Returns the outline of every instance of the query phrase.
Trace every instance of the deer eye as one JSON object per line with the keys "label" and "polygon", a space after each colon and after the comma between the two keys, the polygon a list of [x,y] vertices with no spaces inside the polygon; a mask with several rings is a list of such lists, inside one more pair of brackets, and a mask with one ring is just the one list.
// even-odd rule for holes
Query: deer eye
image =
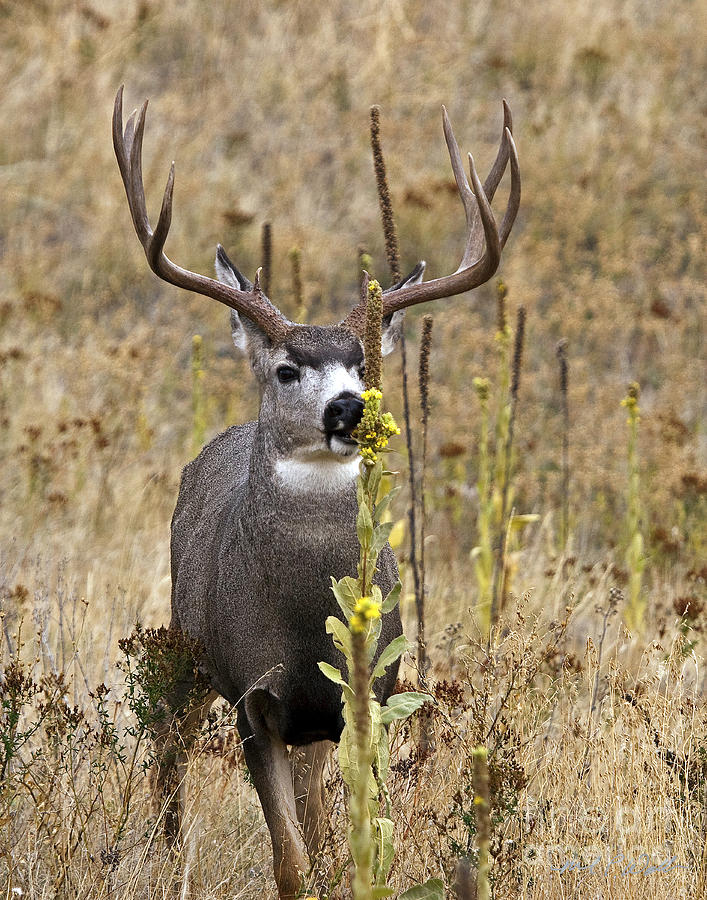
{"label": "deer eye", "polygon": [[299,379],[299,370],[290,366],[280,366],[276,372],[278,379],[281,383],[289,383]]}

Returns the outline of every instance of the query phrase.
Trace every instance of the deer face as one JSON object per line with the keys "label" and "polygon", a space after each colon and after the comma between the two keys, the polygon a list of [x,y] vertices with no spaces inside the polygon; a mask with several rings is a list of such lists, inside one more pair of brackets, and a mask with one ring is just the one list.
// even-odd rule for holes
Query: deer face
{"label": "deer face", "polygon": [[302,462],[316,461],[347,462],[357,454],[357,446],[351,435],[361,417],[363,405],[360,395],[364,388],[363,377],[364,356],[360,341],[347,329],[339,327],[300,326],[293,328],[284,342],[274,346],[250,335],[249,342],[251,365],[262,390],[260,422],[271,436],[271,444],[280,457]]}
{"label": "deer face", "polygon": [[[360,339],[346,326],[290,325],[282,340],[274,340],[250,319],[231,310],[231,329],[235,346],[247,355],[261,390],[260,428],[268,433],[270,447],[280,460],[287,460],[295,464],[320,464],[353,463],[352,470],[357,464],[357,445],[351,434],[362,416],[363,404],[360,396],[364,388],[364,353]],[[219,280],[238,289],[252,287],[219,246],[216,262],[216,270]],[[382,349],[385,354],[392,350],[400,333],[401,314],[394,314],[384,321]]]}

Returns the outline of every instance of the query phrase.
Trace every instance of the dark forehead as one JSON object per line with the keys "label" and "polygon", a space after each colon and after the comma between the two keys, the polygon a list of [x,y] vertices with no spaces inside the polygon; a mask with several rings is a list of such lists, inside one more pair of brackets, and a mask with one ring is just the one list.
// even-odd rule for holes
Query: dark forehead
{"label": "dark forehead", "polygon": [[294,329],[289,333],[283,345],[289,357],[296,365],[320,368],[332,363],[339,363],[348,369],[363,364],[363,352],[360,340],[347,329],[339,326],[326,327],[320,326],[302,326]]}

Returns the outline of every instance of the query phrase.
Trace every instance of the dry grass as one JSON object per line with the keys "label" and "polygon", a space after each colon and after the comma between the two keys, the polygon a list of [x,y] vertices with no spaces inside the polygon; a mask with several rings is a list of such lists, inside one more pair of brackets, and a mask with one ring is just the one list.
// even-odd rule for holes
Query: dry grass
{"label": "dry grass", "polygon": [[[483,737],[496,752],[501,818],[496,827],[498,897],[694,897],[704,855],[707,734],[704,673],[705,527],[703,237],[707,220],[700,180],[704,136],[697,114],[706,99],[692,4],[483,2],[302,3],[24,2],[0,0],[0,335],[0,598],[4,606],[3,666],[7,674],[20,622],[33,678],[65,672],[69,704],[86,712],[86,755],[49,751],[0,798],[0,878],[27,897],[164,897],[177,877],[148,808],[145,778],[138,770],[129,781],[113,759],[99,794],[96,779],[97,684],[109,685],[107,706],[129,750],[134,719],[123,700],[117,644],[138,618],[148,626],[167,621],[169,602],[168,522],[192,441],[191,348],[194,331],[203,335],[208,434],[256,415],[257,402],[245,364],[231,359],[225,312],[204,299],[180,294],[150,276],[131,227],[110,142],[109,123],[115,88],[125,81],[128,107],[150,96],[144,176],[152,208],[157,204],[172,157],[178,162],[174,222],[168,250],[182,264],[209,273],[218,240],[251,275],[259,263],[260,222],[273,223],[272,297],[294,316],[288,250],[300,246],[306,305],[315,321],[334,321],[356,295],[357,247],[367,246],[378,274],[386,272],[367,134],[368,106],[381,103],[383,137],[405,268],[427,258],[431,276],[456,268],[463,222],[445,154],[437,110],[445,102],[461,144],[486,169],[498,138],[501,96],[512,104],[524,182],[523,206],[501,266],[511,305],[528,309],[525,365],[517,422],[516,509],[542,516],[514,555],[513,603],[492,661],[474,642],[474,581],[468,553],[475,541],[478,408],[470,384],[474,374],[495,379],[493,284],[430,310],[438,315],[432,353],[428,493],[429,636],[436,676],[458,686],[438,689],[438,752],[428,771],[407,761],[410,744],[400,734],[395,788],[397,827],[396,889],[442,873],[451,886],[455,856],[468,847],[469,751]],[[193,828],[184,858],[195,897],[258,897],[272,890],[267,834],[226,725],[221,755],[205,742],[190,772]],[[610,587],[623,585],[626,425],[619,403],[631,379],[642,384],[640,442],[649,617],[645,635],[628,635],[612,614],[598,655]],[[555,345],[568,339],[571,476],[568,553],[559,553],[562,418]],[[682,868],[640,876],[604,869],[618,852],[657,863],[674,855]],[[549,869],[576,854],[587,864],[601,854],[604,870],[557,874]],[[331,853],[342,863],[342,813],[332,815]],[[390,364],[385,393],[398,415],[399,377]],[[128,786],[131,802],[125,826],[116,834]],[[23,753],[42,742],[50,748],[44,723]],[[515,671],[505,710],[488,732]]]}

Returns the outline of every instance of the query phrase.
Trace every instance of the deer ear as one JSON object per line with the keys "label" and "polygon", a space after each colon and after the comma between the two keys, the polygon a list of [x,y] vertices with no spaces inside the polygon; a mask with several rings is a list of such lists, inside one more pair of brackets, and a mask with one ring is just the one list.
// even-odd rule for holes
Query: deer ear
{"label": "deer ear", "polygon": [[[230,317],[232,338],[237,349],[249,356],[252,364],[263,350],[270,346],[270,340],[258,326],[244,315],[240,315],[237,311],[232,309]],[[215,263],[215,269],[219,281],[230,286],[242,291],[249,291],[253,290],[253,285],[237,268],[227,255],[220,243],[217,248]]]}
{"label": "deer ear", "polygon": [[[381,347],[382,355],[387,355],[394,350],[402,334],[404,318],[404,310],[399,310],[384,318],[382,324],[382,340]],[[387,289],[384,293],[406,286],[417,284],[422,281],[426,264],[425,261],[420,261],[410,274],[396,284]]]}
{"label": "deer ear", "polygon": [[256,359],[260,358],[262,351],[271,348],[271,342],[267,335],[254,323],[244,315],[240,315],[237,311],[231,310],[230,319],[232,340],[236,348],[250,357],[253,367]]}
{"label": "deer ear", "polygon": [[238,290],[245,291],[252,291],[253,285],[237,268],[226,253],[222,245],[218,244],[215,262],[215,268],[218,280]]}

